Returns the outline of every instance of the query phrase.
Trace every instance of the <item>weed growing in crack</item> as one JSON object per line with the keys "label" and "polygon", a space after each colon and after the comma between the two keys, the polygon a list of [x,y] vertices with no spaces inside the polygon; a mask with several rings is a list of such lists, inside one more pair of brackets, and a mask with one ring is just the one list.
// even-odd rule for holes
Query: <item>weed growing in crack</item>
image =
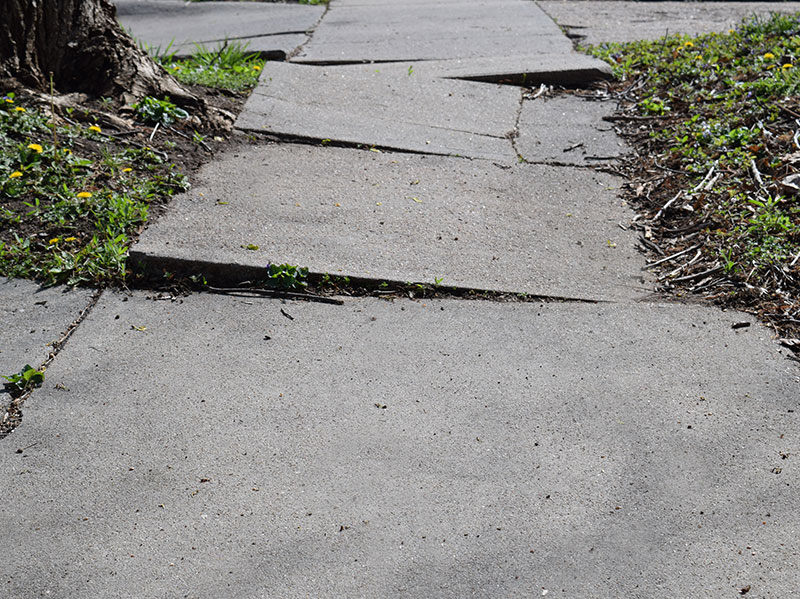
{"label": "weed growing in crack", "polygon": [[174,53],[163,55],[151,51],[151,56],[182,83],[203,85],[236,92],[249,90],[256,85],[265,62],[258,54],[247,51],[248,44],[236,41],[230,42],[226,40],[217,47],[211,47],[200,44],[195,46],[195,52],[190,58],[176,59]]}
{"label": "weed growing in crack", "polygon": [[305,288],[308,284],[306,280],[309,272],[309,268],[286,264],[274,264],[270,263],[267,268],[267,278],[266,282],[268,285],[288,290]]}
{"label": "weed growing in crack", "polygon": [[5,387],[12,397],[16,398],[22,395],[30,389],[41,386],[44,381],[44,372],[36,369],[27,364],[18,373],[10,375],[2,375],[2,378],[6,379]]}

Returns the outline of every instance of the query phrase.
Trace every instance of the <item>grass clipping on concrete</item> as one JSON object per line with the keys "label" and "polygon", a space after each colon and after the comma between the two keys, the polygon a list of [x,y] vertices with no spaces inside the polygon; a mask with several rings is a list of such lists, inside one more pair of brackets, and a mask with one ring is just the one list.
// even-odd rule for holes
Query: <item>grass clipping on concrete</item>
{"label": "grass clipping on concrete", "polygon": [[635,151],[626,165],[628,199],[640,210],[633,224],[640,230],[642,244],[654,253],[653,265],[662,287],[679,295],[692,294],[757,313],[783,336],[800,337],[800,83],[800,16],[773,15],[768,18],[746,20],[734,31],[697,37],[669,36],[658,40],[590,47],[587,51],[610,62],[618,81],[610,86],[621,110],[615,119]]}

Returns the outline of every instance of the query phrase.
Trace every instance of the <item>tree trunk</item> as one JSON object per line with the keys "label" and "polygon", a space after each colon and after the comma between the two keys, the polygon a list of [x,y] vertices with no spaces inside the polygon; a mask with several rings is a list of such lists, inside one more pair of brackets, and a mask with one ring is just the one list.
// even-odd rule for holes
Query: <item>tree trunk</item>
{"label": "tree trunk", "polygon": [[129,103],[146,95],[162,96],[168,94],[175,103],[197,106],[199,102],[137,46],[128,34],[122,30],[115,18],[116,10],[107,0],[0,0],[0,79],[14,79],[26,86],[42,91],[49,91],[51,74],[54,86],[60,93],[81,92],[97,97],[111,97]]}

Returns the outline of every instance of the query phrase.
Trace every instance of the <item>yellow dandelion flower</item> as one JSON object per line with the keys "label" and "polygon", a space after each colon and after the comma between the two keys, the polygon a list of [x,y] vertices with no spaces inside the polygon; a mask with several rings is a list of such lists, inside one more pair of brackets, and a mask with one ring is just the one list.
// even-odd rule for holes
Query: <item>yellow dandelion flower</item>
{"label": "yellow dandelion flower", "polygon": [[763,55],[763,58],[767,60],[771,60],[775,58],[775,55],[770,52],[768,52]]}
{"label": "yellow dandelion flower", "polygon": [[793,64],[789,63],[787,63],[782,65],[782,69],[787,70],[793,68]]}
{"label": "yellow dandelion flower", "polygon": [[10,179],[22,177],[22,172],[18,171],[13,171],[9,176]]}
{"label": "yellow dandelion flower", "polygon": [[122,172],[127,173],[132,171],[132,168],[128,167],[122,169]]}
{"label": "yellow dandelion flower", "polygon": [[102,132],[100,127],[95,125],[91,125],[93,126],[88,127],[88,130],[96,133],[100,133]]}
{"label": "yellow dandelion flower", "polygon": [[258,65],[253,65],[253,70],[260,71],[261,69],[262,68]]}
{"label": "yellow dandelion flower", "polygon": [[43,152],[43,148],[42,146],[38,144],[32,143],[27,146],[27,148],[32,150],[38,153],[42,153]]}
{"label": "yellow dandelion flower", "polygon": [[16,107],[13,109],[17,112],[26,112],[26,109],[23,107]]}
{"label": "yellow dandelion flower", "polygon": [[48,243],[51,245],[58,243],[60,240],[57,236],[56,238],[50,239]]}
{"label": "yellow dandelion flower", "polygon": [[14,100],[10,98],[7,97],[3,99],[6,101],[4,102],[12,104],[14,103]]}
{"label": "yellow dandelion flower", "polygon": [[88,198],[92,197],[92,194],[90,192],[82,191],[84,192],[79,192],[77,195],[78,198]]}
{"label": "yellow dandelion flower", "polygon": [[64,239],[65,242],[72,242],[77,241],[77,238],[72,236]]}
{"label": "yellow dandelion flower", "polygon": [[694,45],[693,42],[689,41],[688,41],[684,43],[684,47],[690,48],[695,46]]}

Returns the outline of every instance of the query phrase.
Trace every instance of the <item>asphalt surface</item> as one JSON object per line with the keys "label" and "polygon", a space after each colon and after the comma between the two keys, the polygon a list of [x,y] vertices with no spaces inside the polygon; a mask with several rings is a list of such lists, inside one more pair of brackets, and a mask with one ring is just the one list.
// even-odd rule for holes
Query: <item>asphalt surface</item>
{"label": "asphalt surface", "polygon": [[[655,294],[628,222],[634,215],[615,193],[623,181],[608,172],[625,149],[604,117],[611,106],[574,97],[533,99],[509,82],[587,83],[605,72],[580,56],[541,8],[564,25],[569,16],[588,40],[614,30],[643,36],[674,23],[660,3],[538,2],[469,0],[332,0],[328,9],[297,5],[124,1],[119,16],[163,42],[170,33],[182,44],[231,37],[265,41],[299,34],[302,46],[265,49],[316,64],[270,63],[236,125],[243,140],[257,131],[271,133],[214,159],[131,250],[131,259],[179,273],[259,274],[268,262],[292,262],[329,274],[509,291],[516,301],[342,297],[343,305],[198,293],[184,297],[105,291],[46,371],[46,383],[24,402],[20,425],[0,442],[0,528],[3,540],[0,597],[38,597],[283,597],[735,597],[784,598],[798,595],[800,517],[797,508],[800,370],[767,329],[743,313],[672,302]],[[47,358],[50,347],[88,302],[90,292],[37,291],[29,282],[0,283],[0,362],[9,373]],[[716,3],[690,3],[686,14],[714,15],[712,27],[726,28],[733,14]],[[643,26],[642,14],[666,16]]]}

